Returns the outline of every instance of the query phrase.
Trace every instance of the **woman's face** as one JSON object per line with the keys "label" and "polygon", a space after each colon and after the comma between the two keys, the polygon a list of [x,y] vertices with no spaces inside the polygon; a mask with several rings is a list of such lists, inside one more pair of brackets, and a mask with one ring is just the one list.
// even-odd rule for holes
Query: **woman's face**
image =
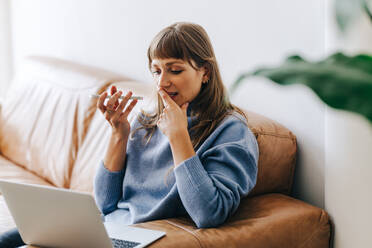
{"label": "woman's face", "polygon": [[196,70],[186,61],[179,59],[167,58],[169,59],[154,59],[151,64],[151,71],[155,82],[158,88],[162,88],[179,106],[187,102],[191,102],[199,93],[201,88],[201,84],[209,79],[205,75],[207,70],[203,67],[198,70]]}

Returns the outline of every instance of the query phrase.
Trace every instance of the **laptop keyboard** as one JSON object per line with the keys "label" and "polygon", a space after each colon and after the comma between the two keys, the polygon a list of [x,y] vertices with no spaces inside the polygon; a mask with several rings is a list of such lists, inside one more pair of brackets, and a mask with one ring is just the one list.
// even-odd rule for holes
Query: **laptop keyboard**
{"label": "laptop keyboard", "polygon": [[140,244],[140,243],[124,240],[122,240],[111,238],[112,244],[114,248],[132,248]]}

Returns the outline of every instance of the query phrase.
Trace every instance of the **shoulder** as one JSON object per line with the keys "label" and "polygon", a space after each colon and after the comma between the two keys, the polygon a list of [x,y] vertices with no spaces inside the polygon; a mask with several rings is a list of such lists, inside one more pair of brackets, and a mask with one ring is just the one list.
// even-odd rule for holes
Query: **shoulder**
{"label": "shoulder", "polygon": [[224,118],[206,140],[210,146],[232,145],[236,145],[246,147],[257,146],[256,137],[247,125],[246,120],[243,116],[236,112],[231,112]]}
{"label": "shoulder", "polygon": [[250,129],[247,124],[246,120],[243,116],[236,112],[232,112],[225,117],[217,127],[214,131],[217,131],[219,138],[223,138],[229,140],[238,140],[243,137],[255,138],[254,137],[253,133]]}
{"label": "shoulder", "polygon": [[251,161],[257,165],[259,156],[259,150],[258,143],[254,134],[247,125],[244,117],[237,113],[227,115],[212,133],[205,141],[200,148],[200,157],[204,160],[210,158],[217,158],[226,162],[228,160],[230,164],[234,161],[240,163],[246,161]]}

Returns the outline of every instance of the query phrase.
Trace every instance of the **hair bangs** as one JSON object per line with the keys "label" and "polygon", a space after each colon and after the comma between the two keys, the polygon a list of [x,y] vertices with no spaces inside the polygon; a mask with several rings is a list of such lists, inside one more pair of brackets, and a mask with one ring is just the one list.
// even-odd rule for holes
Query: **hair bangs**
{"label": "hair bangs", "polygon": [[176,31],[172,30],[167,32],[165,32],[159,35],[158,39],[154,39],[152,43],[149,48],[148,53],[149,62],[156,58],[163,59],[170,58],[181,59],[189,62],[187,48],[182,39],[179,39]]}

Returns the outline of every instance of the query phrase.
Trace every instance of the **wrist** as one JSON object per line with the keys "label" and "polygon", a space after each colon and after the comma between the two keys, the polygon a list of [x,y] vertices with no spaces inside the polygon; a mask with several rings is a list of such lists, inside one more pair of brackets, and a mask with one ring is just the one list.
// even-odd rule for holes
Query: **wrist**
{"label": "wrist", "polygon": [[177,141],[184,140],[186,138],[190,139],[190,137],[187,128],[186,130],[182,129],[183,130],[178,130],[174,132],[171,133],[168,138],[170,143],[179,142]]}
{"label": "wrist", "polygon": [[174,139],[170,139],[170,145],[173,157],[175,167],[176,167],[184,161],[189,158],[195,155],[196,154],[194,149],[188,132],[181,132],[174,136],[173,135]]}
{"label": "wrist", "polygon": [[121,135],[117,135],[113,133],[112,134],[110,138],[108,146],[104,160],[104,164],[106,168],[110,171],[119,171],[123,169],[125,163],[126,155],[127,139]]}
{"label": "wrist", "polygon": [[111,141],[112,141],[118,144],[123,143],[127,143],[128,139],[129,139],[129,135],[124,135],[121,133],[120,133],[113,131],[111,134]]}

